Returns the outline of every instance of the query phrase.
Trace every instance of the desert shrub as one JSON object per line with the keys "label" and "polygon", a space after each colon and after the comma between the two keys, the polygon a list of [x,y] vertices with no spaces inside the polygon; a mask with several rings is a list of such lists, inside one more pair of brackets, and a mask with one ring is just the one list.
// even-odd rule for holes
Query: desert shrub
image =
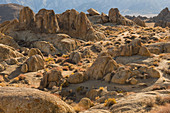
{"label": "desert shrub", "polygon": [[110,98],[106,100],[105,101],[104,105],[109,107],[117,103],[115,99],[116,98]]}

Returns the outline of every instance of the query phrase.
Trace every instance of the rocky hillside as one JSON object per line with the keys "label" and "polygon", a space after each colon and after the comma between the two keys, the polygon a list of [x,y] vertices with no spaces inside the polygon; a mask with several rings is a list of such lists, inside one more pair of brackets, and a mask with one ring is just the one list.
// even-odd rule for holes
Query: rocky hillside
{"label": "rocky hillside", "polygon": [[19,17],[19,13],[20,11],[23,7],[23,6],[16,4],[0,4],[0,23],[1,23],[7,20],[12,20]]}
{"label": "rocky hillside", "polygon": [[164,28],[160,27],[146,27],[145,22],[138,17],[130,20],[121,15],[118,8],[111,8],[107,15],[103,13],[101,14],[93,8],[87,10],[88,14],[78,11],[74,9],[68,10],[60,14],[56,14],[53,10],[42,9],[35,13],[30,7],[24,7],[20,12],[19,19],[15,19],[10,21],[6,21],[0,24],[0,112],[3,113],[62,113],[144,113],[168,113],[170,104],[170,30],[168,27]]}
{"label": "rocky hillside", "polygon": [[96,9],[100,12],[108,13],[106,12],[108,12],[110,8],[119,8],[121,12],[123,15],[128,14],[158,14],[162,8],[163,9],[165,7],[170,7],[170,1],[168,0],[143,0],[145,1],[137,0],[103,0],[105,1],[99,0],[87,0],[89,1],[81,0],[71,0],[71,2],[69,2],[66,0],[27,0],[21,0],[23,1],[17,0],[1,0],[0,3],[0,4],[15,3],[22,5],[31,7],[35,12],[37,12],[42,8],[53,9],[56,13],[60,13],[65,11],[66,9],[70,9],[74,8],[78,11],[83,11],[84,13],[87,9],[92,8]]}

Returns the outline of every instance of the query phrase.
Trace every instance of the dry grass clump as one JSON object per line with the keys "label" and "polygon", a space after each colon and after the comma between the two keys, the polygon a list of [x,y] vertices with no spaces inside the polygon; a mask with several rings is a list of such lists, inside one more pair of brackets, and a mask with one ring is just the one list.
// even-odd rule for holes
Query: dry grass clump
{"label": "dry grass clump", "polygon": [[110,98],[106,100],[105,101],[104,105],[109,107],[117,103],[115,99],[116,98]]}

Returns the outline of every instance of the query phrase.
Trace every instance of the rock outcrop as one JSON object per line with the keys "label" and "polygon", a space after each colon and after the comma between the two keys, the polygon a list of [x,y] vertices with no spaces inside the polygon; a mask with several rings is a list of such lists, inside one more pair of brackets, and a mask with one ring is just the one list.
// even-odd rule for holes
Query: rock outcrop
{"label": "rock outcrop", "polygon": [[13,38],[4,34],[0,33],[0,43],[3,44],[10,46],[16,49],[17,49],[21,48],[19,46]]}
{"label": "rock outcrop", "polygon": [[61,70],[57,68],[53,68],[53,69],[45,73],[44,74],[43,79],[41,81],[39,89],[40,87],[40,89],[47,88],[52,88],[54,86],[58,86],[58,87],[62,84],[60,83],[64,83],[63,82],[62,70]]}
{"label": "rock outcrop", "polygon": [[96,15],[100,15],[100,13],[96,10],[92,8],[88,9],[87,11],[90,15],[91,16]]}
{"label": "rock outcrop", "polygon": [[51,10],[42,9],[36,14],[35,18],[36,28],[36,30],[42,33],[57,33],[59,30],[58,22],[54,12],[55,11]]}
{"label": "rock outcrop", "polygon": [[27,71],[31,72],[35,72],[41,69],[44,69],[45,64],[43,59],[42,56],[41,56],[37,54],[38,55],[34,55],[32,56],[28,59],[27,60],[22,66],[21,69],[22,72],[29,72]]}
{"label": "rock outcrop", "polygon": [[94,79],[98,80],[99,79],[103,79],[103,77],[109,73],[110,73],[118,68],[118,65],[115,60],[114,60],[108,55],[106,54],[108,53],[101,53],[96,60],[88,70],[87,68],[86,74],[90,79]]}
{"label": "rock outcrop", "polygon": [[73,9],[72,10],[68,10],[63,13],[60,15],[59,16],[58,23],[59,21],[60,32],[62,32],[67,34],[71,36],[72,37],[84,40],[89,40],[93,41],[96,40],[100,40],[104,38],[105,38],[104,34],[103,34],[99,32],[95,31],[85,13],[82,12],[80,13]]}
{"label": "rock outcrop", "polygon": [[120,56],[131,56],[136,55],[147,56],[147,57],[151,56],[151,54],[148,49],[144,46],[142,44],[140,39],[138,38],[136,39],[135,39],[129,44],[122,45],[120,48],[114,49],[112,51],[108,51],[108,53],[110,53],[113,57]]}
{"label": "rock outcrop", "polygon": [[11,21],[6,21],[0,24],[0,32],[7,34],[8,34],[14,31],[15,29],[16,31],[16,29],[19,25],[19,21],[16,19],[15,19]]}
{"label": "rock outcrop", "polygon": [[47,54],[55,55],[60,53],[59,52],[53,45],[53,44],[50,43],[45,41],[37,41],[35,42],[31,45],[34,45],[32,46],[39,49],[43,52]]}
{"label": "rock outcrop", "polygon": [[0,62],[5,60],[6,59],[14,58],[19,57],[23,57],[23,55],[17,51],[12,47],[2,44],[0,44]]}
{"label": "rock outcrop", "polygon": [[31,48],[28,53],[29,58],[30,57],[34,55],[38,55],[37,54],[43,57],[43,55],[39,49],[37,48]]}
{"label": "rock outcrop", "polygon": [[111,8],[109,11],[109,21],[112,23],[120,25],[125,25],[129,26],[134,25],[134,22],[122,16],[117,8]]}
{"label": "rock outcrop", "polygon": [[18,113],[22,112],[27,113],[34,113],[32,112],[40,113],[45,112],[52,113],[50,112],[57,113],[74,113],[74,111],[72,107],[68,105],[63,101],[56,96],[34,89],[26,88],[5,87],[0,87],[0,112],[5,113]]}
{"label": "rock outcrop", "polygon": [[77,64],[78,63],[79,63],[82,57],[80,52],[72,52],[70,55],[70,59],[72,62]]}
{"label": "rock outcrop", "polygon": [[54,45],[54,47],[56,47],[60,53],[65,53],[65,54],[74,50],[78,48],[81,44],[77,39],[74,39],[69,36],[70,35],[62,34],[57,34],[54,36],[50,36],[52,37],[48,36],[48,37],[44,39]]}
{"label": "rock outcrop", "polygon": [[155,22],[155,26],[166,27],[170,27],[170,12],[168,8],[166,8],[162,10],[158,15],[159,16],[154,17],[153,19]]}
{"label": "rock outcrop", "polygon": [[84,81],[84,77],[85,78],[83,73],[81,72],[77,72],[77,73],[70,75],[68,79],[67,80],[69,83],[74,84],[82,83]]}
{"label": "rock outcrop", "polygon": [[24,7],[20,12],[19,23],[19,29],[23,30],[27,30],[28,28],[28,30],[33,28],[34,26],[35,19],[35,15],[33,11],[28,7]]}
{"label": "rock outcrop", "polygon": [[134,22],[138,25],[144,27],[146,27],[146,25],[144,21],[137,17],[133,19],[133,23]]}

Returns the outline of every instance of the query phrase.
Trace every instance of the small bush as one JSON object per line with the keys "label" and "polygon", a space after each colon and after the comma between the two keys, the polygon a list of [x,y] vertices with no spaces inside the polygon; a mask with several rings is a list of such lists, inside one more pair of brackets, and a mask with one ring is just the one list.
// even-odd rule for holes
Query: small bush
{"label": "small bush", "polygon": [[106,100],[105,101],[104,105],[109,107],[117,103],[115,99],[116,98],[110,98]]}

